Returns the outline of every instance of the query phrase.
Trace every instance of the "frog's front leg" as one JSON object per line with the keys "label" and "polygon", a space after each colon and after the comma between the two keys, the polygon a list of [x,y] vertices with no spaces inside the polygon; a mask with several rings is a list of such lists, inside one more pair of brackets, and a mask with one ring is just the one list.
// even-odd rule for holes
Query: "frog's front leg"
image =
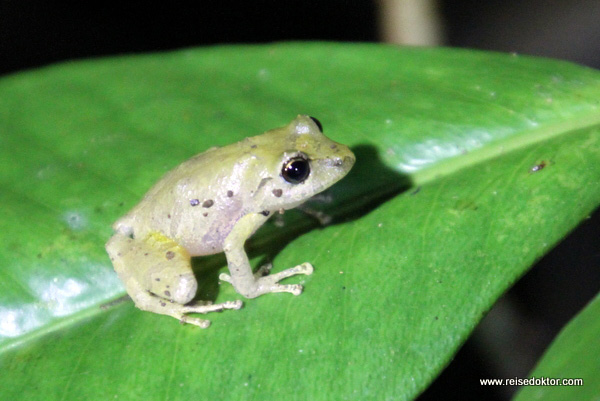
{"label": "frog's front leg", "polygon": [[228,302],[217,304],[206,302],[190,303],[196,294],[197,283],[191,268],[191,259],[189,253],[175,242],[160,234],[156,233],[142,239],[135,239],[120,233],[115,233],[107,243],[106,247],[115,269],[129,294],[138,309],[171,316],[183,323],[190,323],[206,329],[211,321],[187,316],[188,313],[205,313],[227,309],[239,309],[242,305],[241,301]]}
{"label": "frog's front leg", "polygon": [[224,251],[226,255],[229,269],[231,275],[221,274],[220,279],[232,284],[237,292],[248,298],[254,298],[266,293],[277,292],[289,292],[295,295],[299,295],[302,291],[303,287],[297,284],[289,285],[278,284],[282,279],[299,274],[311,275],[314,269],[310,263],[305,263],[285,270],[281,272],[262,277],[266,269],[261,268],[257,274],[253,273],[246,253],[244,249],[244,244],[248,237],[268,219],[261,213],[253,213],[245,216],[237,222],[230,234],[227,236],[224,242]]}

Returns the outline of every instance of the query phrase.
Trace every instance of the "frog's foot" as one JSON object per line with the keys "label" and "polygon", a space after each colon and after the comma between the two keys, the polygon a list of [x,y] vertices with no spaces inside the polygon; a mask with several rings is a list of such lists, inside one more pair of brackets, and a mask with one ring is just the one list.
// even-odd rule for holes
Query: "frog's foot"
{"label": "frog's foot", "polygon": [[309,263],[304,263],[280,272],[263,277],[262,275],[273,267],[269,264],[263,266],[256,271],[254,282],[249,286],[243,282],[241,286],[236,284],[228,274],[223,273],[218,277],[222,280],[231,283],[239,293],[249,298],[253,298],[267,293],[278,292],[288,292],[298,296],[302,293],[303,287],[297,284],[279,284],[280,281],[286,278],[300,274],[311,275],[314,270],[313,266]]}

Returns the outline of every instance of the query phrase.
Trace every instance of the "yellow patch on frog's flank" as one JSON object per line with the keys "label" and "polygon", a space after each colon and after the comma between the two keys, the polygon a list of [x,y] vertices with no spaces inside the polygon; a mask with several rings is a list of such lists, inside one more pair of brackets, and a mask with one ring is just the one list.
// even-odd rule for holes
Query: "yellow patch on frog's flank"
{"label": "yellow patch on frog's flank", "polygon": [[162,251],[178,254],[183,256],[189,258],[190,256],[187,250],[183,247],[161,233],[159,232],[152,232],[146,239],[147,243],[154,247],[154,248],[164,250]]}

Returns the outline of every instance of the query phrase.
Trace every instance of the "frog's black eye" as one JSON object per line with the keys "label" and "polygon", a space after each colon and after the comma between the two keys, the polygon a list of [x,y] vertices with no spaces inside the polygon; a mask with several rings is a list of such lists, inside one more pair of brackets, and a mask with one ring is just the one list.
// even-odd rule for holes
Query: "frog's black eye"
{"label": "frog's black eye", "polygon": [[321,123],[317,118],[310,116],[311,120],[317,125],[321,133],[323,132],[322,124]]}
{"label": "frog's black eye", "polygon": [[288,182],[292,184],[299,184],[305,181],[308,177],[310,173],[310,165],[308,161],[305,157],[297,156],[290,159],[284,163],[281,173],[283,178]]}

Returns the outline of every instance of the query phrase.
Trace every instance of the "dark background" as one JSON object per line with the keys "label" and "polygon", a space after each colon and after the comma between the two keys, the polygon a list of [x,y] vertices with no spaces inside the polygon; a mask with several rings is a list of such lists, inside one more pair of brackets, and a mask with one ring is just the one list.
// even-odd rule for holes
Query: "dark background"
{"label": "dark background", "polygon": [[[87,2],[68,4],[0,0],[0,76],[61,61],[109,55],[157,51],[184,47],[232,43],[255,43],[290,40],[379,41],[378,12],[380,5],[377,1],[297,1],[235,1],[199,2],[191,7],[179,2],[177,6],[155,5],[150,3],[110,5],[106,3]],[[446,370],[419,399],[423,401],[443,399],[478,400],[506,400],[515,391],[515,387],[481,387],[478,378],[526,377],[555,335],[600,290],[600,213],[596,213],[545,257],[502,298],[482,322]],[[512,52],[565,59],[596,68],[600,68],[600,2],[596,0],[532,0],[440,1],[438,10],[446,45]]]}

